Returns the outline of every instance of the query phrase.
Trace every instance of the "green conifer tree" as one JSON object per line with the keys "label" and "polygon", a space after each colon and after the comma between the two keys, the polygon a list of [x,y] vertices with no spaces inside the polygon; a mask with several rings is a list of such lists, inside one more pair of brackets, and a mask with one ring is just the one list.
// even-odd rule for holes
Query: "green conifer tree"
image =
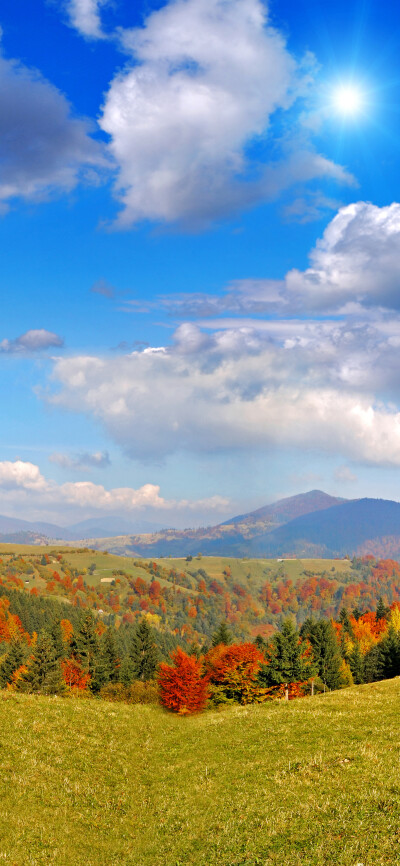
{"label": "green conifer tree", "polygon": [[4,688],[11,681],[13,673],[25,662],[27,654],[27,646],[18,640],[12,640],[10,644],[9,650],[0,667],[0,688]]}
{"label": "green conifer tree", "polygon": [[152,638],[151,631],[144,617],[137,627],[136,633],[133,638],[130,651],[130,656],[132,664],[133,679],[138,680],[147,681],[152,679],[155,675],[159,660],[159,655],[158,650]]}
{"label": "green conifer tree", "polygon": [[27,669],[18,682],[17,688],[22,691],[35,692],[45,694],[62,694],[65,690],[65,686],[59,661],[56,656],[56,652],[53,641],[49,633],[42,631],[39,635],[32,654],[28,660],[27,665]]}
{"label": "green conifer tree", "polygon": [[302,682],[317,674],[317,666],[310,651],[308,642],[302,639],[291,620],[285,620],[282,624],[280,631],[275,633],[267,652],[267,664],[262,666],[258,677],[261,685],[266,686],[278,685],[283,683]]}
{"label": "green conifer tree", "polygon": [[391,678],[400,675],[400,636],[391,625],[388,632],[388,633],[381,643],[380,646],[381,650],[382,668],[383,676],[386,678]]}
{"label": "green conifer tree", "polygon": [[120,666],[121,664],[116,644],[115,631],[112,627],[109,627],[103,636],[102,641],[102,656],[104,667],[104,673],[107,682],[118,682],[120,679]]}
{"label": "green conifer tree", "polygon": [[50,632],[54,645],[56,656],[59,660],[65,656],[66,650],[64,643],[60,619],[56,618],[52,624]]}
{"label": "green conifer tree", "polygon": [[388,614],[389,610],[384,603],[382,596],[380,596],[378,600],[378,601],[375,614],[376,618],[376,620],[382,619],[386,619]]}
{"label": "green conifer tree", "polygon": [[107,681],[107,676],[105,668],[104,660],[101,655],[98,636],[96,632],[96,624],[95,619],[91,611],[85,611],[81,617],[79,625],[72,638],[70,648],[71,655],[77,658],[81,665],[85,673],[90,674],[89,690],[96,694]]}
{"label": "green conifer tree", "polygon": [[227,626],[226,622],[222,621],[221,622],[218,628],[214,633],[212,637],[212,646],[215,647],[221,644],[228,646],[232,643],[232,636]]}
{"label": "green conifer tree", "polygon": [[356,642],[350,654],[348,659],[351,671],[353,678],[353,680],[356,685],[361,684],[365,681],[364,676],[365,676],[364,667],[364,659],[360,649],[359,643]]}
{"label": "green conifer tree", "polygon": [[300,632],[303,637],[308,639],[311,645],[318,671],[318,675],[328,689],[337,689],[342,687],[343,683],[343,679],[341,667],[342,659],[338,645],[335,632],[331,622],[327,620],[321,620],[317,621],[310,618],[303,625]]}
{"label": "green conifer tree", "polygon": [[364,657],[364,682],[373,682],[384,678],[382,646],[378,643],[370,648]]}

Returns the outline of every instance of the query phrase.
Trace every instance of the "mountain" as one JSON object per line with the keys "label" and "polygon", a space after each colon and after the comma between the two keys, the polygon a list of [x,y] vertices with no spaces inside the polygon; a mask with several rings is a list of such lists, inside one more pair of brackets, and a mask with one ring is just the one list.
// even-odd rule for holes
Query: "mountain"
{"label": "mountain", "polygon": [[[268,540],[280,526],[285,525],[298,515],[305,516],[324,512],[341,506],[347,501],[331,496],[318,489],[306,493],[283,499],[252,512],[235,517],[219,525],[191,530],[164,530],[151,534],[121,535],[117,537],[91,538],[86,541],[92,547],[110,551],[120,555],[155,556],[173,556],[177,557],[201,553],[209,555],[245,557],[266,555],[261,548],[268,549]],[[270,546],[275,552],[275,546],[273,541]]]}
{"label": "mountain", "polygon": [[275,503],[265,506],[246,514],[235,517],[223,523],[222,525],[241,525],[254,526],[262,524],[273,527],[282,525],[300,516],[317,511],[326,509],[332,506],[346,502],[347,500],[331,496],[319,490],[313,490],[304,494],[300,494],[279,500]]}
{"label": "mountain", "polygon": [[[90,540],[90,546],[122,555],[149,557],[171,556],[178,557],[198,554],[220,556],[277,558],[281,557],[328,558],[350,554],[362,555],[369,553],[381,557],[400,558],[400,503],[380,499],[338,500],[319,491],[284,500],[263,510],[268,520],[281,520],[281,525],[265,524],[257,518],[260,510],[232,519],[229,523],[203,529],[179,531],[168,530],[148,535],[124,536]],[[285,518],[295,510],[310,508],[316,506],[314,510],[284,522]],[[329,506],[329,499],[335,503]]]}
{"label": "mountain", "polygon": [[110,535],[116,535],[146,533],[154,533],[162,528],[160,524],[143,521],[127,520],[116,515],[107,515],[90,519],[65,527],[50,523],[38,521],[29,521],[17,518],[0,515],[0,540],[4,542],[32,544],[35,537],[40,537],[44,544],[46,539],[61,541],[78,541],[88,537],[95,538],[103,538]]}
{"label": "mountain", "polygon": [[[138,531],[132,532],[132,523],[115,515],[106,516],[102,519],[93,518],[64,529],[53,524],[33,523],[14,518],[0,517],[0,542],[39,543],[47,537],[124,555],[148,557],[196,555],[200,552],[205,555],[243,557],[331,557],[367,553],[386,558],[400,558],[400,503],[379,499],[345,500],[330,496],[319,489],[296,496],[287,498],[249,513],[233,517],[230,521],[211,527],[182,530],[167,529],[152,531],[151,524],[143,535],[143,523]],[[130,532],[124,531],[127,525]]]}
{"label": "mountain", "polygon": [[280,556],[285,555],[310,556],[333,556],[345,554],[375,553],[375,555],[398,556],[400,549],[400,503],[386,500],[365,498],[358,500],[352,500],[321,511],[299,517],[269,533],[264,533],[254,541],[254,551],[256,555]]}
{"label": "mountain", "polygon": [[22,519],[0,515],[0,535],[9,535],[23,532],[31,533],[62,540],[73,540],[75,536],[66,529],[54,524],[40,521],[27,521]]}
{"label": "mountain", "polygon": [[128,520],[116,515],[105,515],[99,517],[91,518],[72,525],[68,526],[68,531],[72,536],[73,539],[80,539],[84,537],[99,538],[109,535],[120,535],[146,533],[153,533],[162,529],[162,525],[141,520]]}

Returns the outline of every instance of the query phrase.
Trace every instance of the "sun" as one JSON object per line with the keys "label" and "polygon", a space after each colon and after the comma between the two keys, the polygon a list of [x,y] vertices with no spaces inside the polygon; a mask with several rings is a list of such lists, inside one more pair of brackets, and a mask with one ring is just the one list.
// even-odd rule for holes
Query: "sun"
{"label": "sun", "polygon": [[362,91],[357,86],[351,85],[342,85],[335,90],[333,96],[333,103],[337,112],[343,115],[350,116],[358,114],[362,109],[364,101]]}

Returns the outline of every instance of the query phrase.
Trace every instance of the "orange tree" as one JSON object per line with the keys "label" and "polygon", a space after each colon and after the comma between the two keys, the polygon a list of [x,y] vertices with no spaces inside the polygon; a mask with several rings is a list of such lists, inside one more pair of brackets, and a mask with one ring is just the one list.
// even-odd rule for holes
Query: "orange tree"
{"label": "orange tree", "polygon": [[160,664],[158,671],[158,681],[161,704],[168,709],[181,714],[189,714],[201,711],[205,707],[208,697],[208,682],[202,675],[202,663],[193,656],[188,655],[179,647],[171,655],[172,665],[165,663]]}
{"label": "orange tree", "polygon": [[228,646],[220,644],[210,650],[205,658],[204,663],[207,680],[216,688],[212,689],[216,702],[233,701],[245,704],[261,699],[266,691],[257,683],[257,675],[264,660],[262,652],[252,643],[246,643]]}

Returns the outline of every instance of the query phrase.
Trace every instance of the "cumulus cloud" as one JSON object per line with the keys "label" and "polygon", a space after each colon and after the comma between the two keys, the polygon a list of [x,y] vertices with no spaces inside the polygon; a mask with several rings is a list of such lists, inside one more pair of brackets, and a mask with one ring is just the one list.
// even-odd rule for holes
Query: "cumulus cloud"
{"label": "cumulus cloud", "polygon": [[286,274],[287,292],[309,309],[318,310],[343,306],[348,303],[399,309],[400,305],[399,277],[400,247],[400,203],[381,208],[366,202],[359,202],[342,208],[330,223],[310,255],[311,266],[304,273],[295,269]]}
{"label": "cumulus cloud", "polygon": [[46,483],[44,478],[41,474],[38,466],[28,462],[18,460],[14,462],[10,461],[4,461],[0,462],[0,487],[4,490],[21,490],[43,492],[46,488]]}
{"label": "cumulus cloud", "polygon": [[309,255],[310,265],[306,270],[291,269],[280,281],[263,278],[232,281],[220,295],[201,293],[161,296],[158,303],[175,316],[203,318],[229,313],[244,315],[265,313],[269,314],[304,315],[336,314],[366,316],[375,308],[400,311],[400,204],[395,202],[389,206],[381,207],[362,201],[340,208]]}
{"label": "cumulus cloud", "polygon": [[14,339],[3,339],[0,343],[0,353],[13,354],[22,354],[38,352],[51,348],[61,348],[64,344],[63,338],[53,332],[48,331],[44,329],[31,329]]}
{"label": "cumulus cloud", "polygon": [[45,478],[35,464],[18,460],[14,462],[6,461],[0,462],[0,488],[2,492],[2,499],[5,503],[13,505],[29,503],[30,507],[47,510],[51,505],[57,508],[70,507],[106,513],[110,512],[127,511],[132,512],[151,509],[167,513],[174,510],[190,511],[225,512],[230,503],[228,499],[218,495],[199,500],[167,500],[160,495],[160,486],[146,483],[137,489],[129,487],[115,488],[108,490],[102,486],[89,481],[69,482],[60,484]]}
{"label": "cumulus cloud", "polygon": [[[349,328],[348,323],[282,321],[270,329],[238,327],[206,335],[195,325],[186,323],[177,330],[174,346],[155,352],[137,352],[117,358],[79,357],[57,360],[53,373],[60,389],[49,398],[52,404],[75,411],[85,411],[98,420],[126,453],[135,458],[156,459],[175,451],[213,452],[234,449],[285,447],[311,448],[371,463],[400,465],[400,414],[398,410],[400,370],[397,348],[388,345],[386,332],[372,327]],[[386,392],[386,401],[378,396]],[[396,331],[400,335],[400,320]]]}
{"label": "cumulus cloud", "polygon": [[[110,147],[119,169],[116,191],[123,205],[117,224],[123,228],[143,219],[199,225],[261,200],[274,197],[293,184],[327,176],[346,183],[353,180],[343,169],[313,151],[307,142],[296,140],[289,151],[274,163],[265,154],[268,128],[277,109],[287,110],[305,86],[306,75],[288,51],[282,35],[270,25],[265,4],[258,0],[174,0],[148,16],[143,27],[120,32],[121,44],[132,60],[115,76],[106,95],[100,126],[111,138]],[[249,157],[249,144],[259,144],[258,159]]]}
{"label": "cumulus cloud", "polygon": [[102,8],[109,0],[67,0],[66,7],[71,26],[78,30],[79,33],[85,37],[99,39],[104,38],[104,34],[102,30],[100,14]]}
{"label": "cumulus cloud", "polygon": [[54,463],[65,469],[71,469],[75,471],[85,471],[94,468],[105,468],[111,465],[111,461],[107,451],[91,452],[83,452],[71,455],[60,453],[55,453],[49,456],[50,462]]}
{"label": "cumulus cloud", "polygon": [[29,199],[41,198],[55,191],[69,191],[74,188],[85,171],[105,164],[99,145],[90,137],[91,125],[87,121],[72,117],[71,107],[62,93],[39,74],[14,60],[7,60],[0,56],[0,204],[4,204],[17,196]]}

